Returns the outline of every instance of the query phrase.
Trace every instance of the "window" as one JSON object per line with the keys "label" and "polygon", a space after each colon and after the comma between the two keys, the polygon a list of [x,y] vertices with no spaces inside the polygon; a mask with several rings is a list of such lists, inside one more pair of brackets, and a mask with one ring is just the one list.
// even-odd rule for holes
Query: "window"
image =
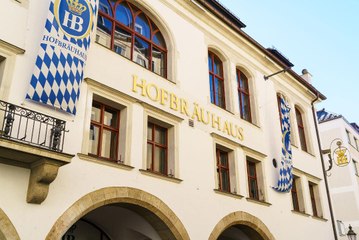
{"label": "window", "polygon": [[356,160],[352,159],[354,170],[354,171],[357,177],[358,175],[359,177],[358,163]]}
{"label": "window", "polygon": [[240,113],[241,118],[247,121],[252,122],[251,114],[250,101],[249,87],[248,83],[248,79],[244,73],[242,73],[238,68],[237,71],[237,85],[239,101]]}
{"label": "window", "polygon": [[91,120],[90,129],[89,154],[95,156],[111,161],[117,162],[119,160],[118,155],[119,135],[120,115],[120,111],[104,104],[94,101],[92,105]]}
{"label": "window", "polygon": [[358,142],[357,138],[354,137],[355,148],[358,150],[359,150],[358,143]]}
{"label": "window", "polygon": [[230,172],[229,161],[228,152],[221,150],[217,148],[216,150],[217,168],[218,176],[219,190],[227,192],[231,192],[230,183]]}
{"label": "window", "polygon": [[97,25],[96,41],[100,44],[133,61],[155,73],[163,77],[167,77],[167,48],[162,34],[159,29],[149,17],[141,10],[127,1],[117,1],[100,0],[99,9],[99,13]]}
{"label": "window", "polygon": [[257,179],[256,163],[251,161],[248,161],[247,159],[247,169],[248,181],[249,197],[253,199],[259,200],[258,182]]}
{"label": "window", "polygon": [[4,70],[5,66],[5,61],[6,59],[2,56],[0,54],[0,86],[1,86],[3,75]]}
{"label": "window", "polygon": [[299,109],[296,107],[295,106],[296,117],[298,129],[299,137],[302,151],[308,151],[307,147],[305,134],[305,130],[303,122],[303,118],[301,113]]}
{"label": "window", "polygon": [[225,95],[224,84],[223,69],[223,65],[221,60],[214,53],[210,52],[208,54],[209,80],[210,88],[210,90],[211,103],[212,103],[220,107],[225,109]]}
{"label": "window", "polygon": [[311,182],[309,182],[309,190],[311,202],[312,208],[312,215],[316,217],[322,217],[321,207],[320,202],[319,196],[318,185]]}
{"label": "window", "polygon": [[293,178],[293,183],[291,191],[292,198],[293,210],[299,212],[305,212],[304,205],[304,201],[303,197],[301,184],[301,180],[299,177],[295,176]]}
{"label": "window", "polygon": [[167,129],[165,128],[150,122],[148,122],[147,135],[147,170],[162,174],[167,175],[168,163],[168,138]]}
{"label": "window", "polygon": [[351,143],[351,135],[349,131],[347,130],[346,129],[347,140],[348,138],[348,143],[352,144]]}

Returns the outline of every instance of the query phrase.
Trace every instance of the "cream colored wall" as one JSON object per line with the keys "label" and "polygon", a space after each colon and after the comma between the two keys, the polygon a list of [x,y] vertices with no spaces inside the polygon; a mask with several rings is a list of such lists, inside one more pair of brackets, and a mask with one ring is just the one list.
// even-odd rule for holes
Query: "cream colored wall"
{"label": "cream colored wall", "polygon": [[[350,223],[356,233],[359,233],[359,178],[356,174],[352,162],[350,164],[344,167],[339,167],[333,163],[333,167],[328,178],[335,216],[336,220],[341,220],[347,228]],[[348,148],[352,159],[359,159],[359,150],[354,147],[354,137],[359,140],[359,133],[357,133],[347,121],[342,118],[338,118],[338,119],[325,122],[319,124],[320,133],[323,144],[323,149],[330,149],[330,144],[334,139],[338,138],[342,140],[345,147]],[[348,141],[346,130],[350,131],[352,145]],[[325,156],[327,162],[329,157]]]}
{"label": "cream colored wall", "polygon": [[[109,186],[126,186],[140,189],[158,197],[172,209],[184,225],[192,239],[207,239],[209,235],[220,219],[232,212],[245,211],[259,218],[269,229],[276,239],[332,239],[331,221],[319,220],[311,217],[293,213],[290,194],[278,193],[272,190],[274,173],[272,165],[272,158],[280,159],[281,137],[278,119],[276,92],[284,92],[289,99],[294,113],[294,104],[303,108],[310,155],[293,146],[293,162],[295,167],[300,170],[304,191],[303,195],[306,212],[311,215],[308,181],[318,182],[319,186],[324,218],[330,219],[314,126],[310,103],[315,97],[302,87],[288,74],[281,74],[264,82],[263,76],[280,70],[280,68],[222,23],[188,1],[144,0],[143,3],[169,32],[173,59],[169,78],[171,82],[139,66],[94,42],[93,41],[89,54],[84,76],[111,88],[111,90],[88,82],[83,82],[76,116],[72,116],[35,104],[24,101],[39,45],[49,0],[45,2],[30,1],[28,9],[23,12],[18,5],[19,18],[24,19],[28,16],[27,25],[28,31],[16,33],[9,29],[8,41],[25,48],[26,53],[16,58],[16,68],[9,89],[9,101],[67,120],[68,133],[66,133],[64,151],[71,154],[86,153],[90,122],[89,117],[93,94],[100,95],[127,107],[125,163],[135,168],[128,170],[88,161],[75,156],[70,164],[60,168],[58,176],[51,185],[48,197],[41,205],[27,204],[25,198],[29,174],[27,170],[3,165],[0,166],[0,182],[9,184],[0,189],[0,206],[13,222],[22,239],[44,239],[54,223],[64,211],[85,194]],[[148,108],[160,115],[177,121],[178,135],[176,177],[182,179],[181,184],[142,174],[138,169],[145,169],[144,149],[145,141],[146,112]],[[194,128],[188,126],[189,117],[160,104],[132,91],[133,74],[138,75],[138,80],[143,79],[188,101],[191,107],[195,103],[225,120],[232,122],[243,128],[244,141],[237,139],[198,121],[194,121]],[[214,153],[214,139],[210,133],[218,136],[230,145],[234,145],[237,177],[237,193],[246,197],[240,199],[215,193],[216,183],[216,163]],[[223,58],[227,84],[226,89],[228,112],[210,103],[208,80],[207,55],[209,48],[216,50]],[[256,125],[240,120],[236,93],[235,66],[245,67],[253,82],[253,101],[256,114]],[[262,162],[266,200],[272,206],[267,206],[247,201],[248,192],[247,188],[245,155],[253,152],[247,149],[255,150],[254,156]],[[12,17],[12,13],[4,12],[3,18]],[[295,141],[299,143],[298,134]],[[18,41],[26,36],[26,40]]]}

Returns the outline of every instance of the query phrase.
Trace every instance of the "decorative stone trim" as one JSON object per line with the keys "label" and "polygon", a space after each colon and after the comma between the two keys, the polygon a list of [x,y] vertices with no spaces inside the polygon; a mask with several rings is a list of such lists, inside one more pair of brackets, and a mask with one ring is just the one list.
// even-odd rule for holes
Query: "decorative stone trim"
{"label": "decorative stone trim", "polygon": [[46,199],[49,189],[49,185],[54,181],[57,175],[59,167],[69,163],[74,155],[56,152],[30,145],[23,143],[2,138],[0,138],[0,162],[6,164],[14,166],[26,168],[31,170],[27,193],[27,202],[30,203],[40,204]]}
{"label": "decorative stone trim", "polygon": [[80,153],[79,153],[76,155],[80,158],[79,159],[104,165],[121,169],[126,170],[130,170],[134,169],[134,167],[123,163],[118,163],[105,160],[100,159],[102,158],[95,157]]}
{"label": "decorative stone trim", "polygon": [[307,217],[312,216],[310,214],[303,212],[301,212],[296,210],[292,210],[291,209],[292,213],[303,216]]}
{"label": "decorative stone trim", "polygon": [[214,191],[215,193],[231,197],[239,199],[243,198],[243,196],[239,194],[235,193],[234,193],[223,191],[219,189],[214,189]]}
{"label": "decorative stone trim", "polygon": [[139,169],[140,172],[145,175],[158,178],[168,181],[176,183],[180,183],[184,180],[178,178],[172,177],[158,173],[151,171],[143,169]]}
{"label": "decorative stone trim", "polygon": [[221,233],[232,226],[239,225],[244,225],[249,227],[256,231],[264,240],[275,240],[274,236],[270,233],[269,229],[266,226],[261,220],[254,216],[248,213],[240,211],[236,212],[234,212],[229,214],[220,220],[214,228],[208,239],[211,240],[217,240]]}
{"label": "decorative stone trim", "polygon": [[[157,216],[162,222],[166,224],[168,228],[176,239],[185,240],[190,240],[189,236],[184,226],[180,220],[170,208],[163,202],[155,196],[151,194],[138,189],[126,187],[107,187],[87,194],[74,203],[71,207],[67,209],[55,223],[48,234],[46,240],[60,239],[67,230],[82,217],[91,211],[105,205],[120,203],[128,203],[145,208]],[[159,234],[163,233],[163,229],[156,229],[155,225],[154,227]]]}
{"label": "decorative stone trim", "polygon": [[20,240],[20,238],[14,226],[6,214],[0,209],[0,240],[4,240],[8,239],[15,240]]}
{"label": "decorative stone trim", "polygon": [[259,204],[265,206],[271,206],[272,204],[267,202],[251,198],[246,198],[247,201]]}
{"label": "decorative stone trim", "polygon": [[329,220],[323,217],[316,216],[312,216],[312,218],[318,220],[326,222]]}

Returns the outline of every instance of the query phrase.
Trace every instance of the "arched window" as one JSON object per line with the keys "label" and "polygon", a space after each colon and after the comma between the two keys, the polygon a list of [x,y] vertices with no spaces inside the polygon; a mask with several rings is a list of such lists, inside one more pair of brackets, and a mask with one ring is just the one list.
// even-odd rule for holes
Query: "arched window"
{"label": "arched window", "polygon": [[296,107],[295,106],[296,117],[298,129],[299,136],[300,140],[301,148],[303,151],[307,151],[308,150],[307,147],[305,133],[305,129],[304,127],[302,114],[300,110]]}
{"label": "arched window", "polygon": [[209,51],[208,56],[209,78],[211,102],[216,105],[222,108],[225,108],[225,98],[224,83],[223,70],[223,66],[222,62],[219,58],[218,56],[211,52],[210,53]]}
{"label": "arched window", "polygon": [[237,70],[237,85],[239,101],[240,114],[241,118],[250,122],[252,122],[251,112],[250,103],[250,95],[249,90],[248,79],[245,74],[238,69]]}
{"label": "arched window", "polygon": [[116,1],[112,0],[100,0],[99,7],[99,14],[97,24],[97,32],[96,41],[101,44],[111,49],[117,53],[131,60],[157,74],[164,77],[167,77],[167,48],[163,37],[159,29],[147,15],[141,10],[125,0],[120,0]]}

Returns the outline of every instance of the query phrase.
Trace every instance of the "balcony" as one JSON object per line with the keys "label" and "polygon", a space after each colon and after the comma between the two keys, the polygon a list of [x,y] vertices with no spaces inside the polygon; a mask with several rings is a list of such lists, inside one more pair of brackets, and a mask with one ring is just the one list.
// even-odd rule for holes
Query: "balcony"
{"label": "balcony", "polygon": [[66,128],[66,122],[62,120],[46,115],[12,104],[0,100],[0,163],[30,169],[30,176],[27,194],[27,202],[40,204],[46,199],[48,192],[50,183],[54,181],[57,175],[59,167],[69,163],[73,156],[62,152],[65,138]]}

